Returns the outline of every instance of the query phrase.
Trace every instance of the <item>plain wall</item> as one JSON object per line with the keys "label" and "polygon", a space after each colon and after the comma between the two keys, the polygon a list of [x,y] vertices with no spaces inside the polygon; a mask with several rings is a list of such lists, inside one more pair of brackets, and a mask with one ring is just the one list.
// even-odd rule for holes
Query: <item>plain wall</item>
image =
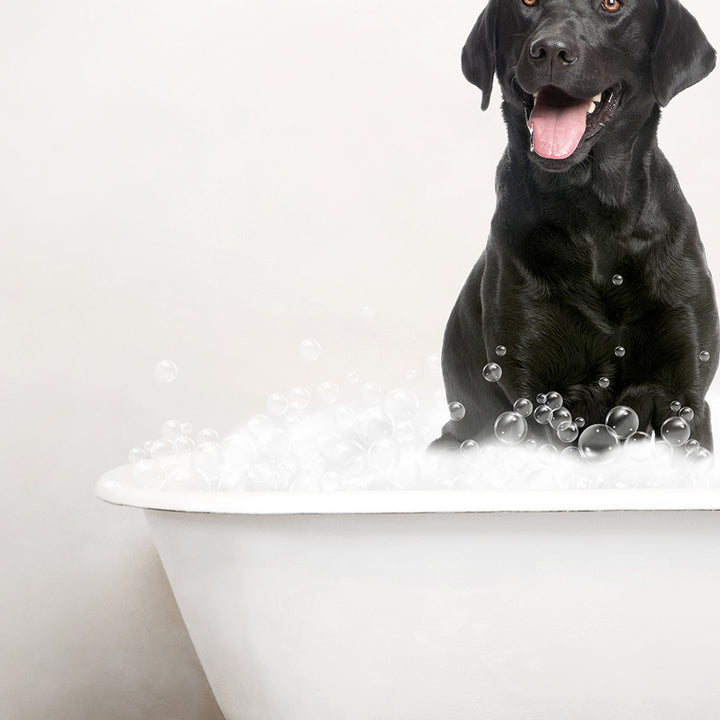
{"label": "plain wall", "polygon": [[[496,90],[490,112],[480,113],[480,92],[461,77],[458,53],[483,4],[399,0],[236,2],[38,1],[0,4],[0,235],[0,338],[0,433],[5,471],[1,529],[3,582],[0,597],[0,716],[13,720],[216,720],[219,716],[172,596],[140,511],[103,505],[92,493],[100,473],[126,461],[128,449],[156,436],[170,417],[226,431],[263,408],[267,394],[326,379],[342,380],[350,368],[384,386],[402,383],[409,368],[419,368],[418,386],[433,385],[424,358],[440,349],[442,329],[458,291],[484,244],[494,204],[494,170],[505,143]],[[712,268],[720,269],[720,244],[715,236],[717,123],[720,72],[672,101],[661,125],[661,141],[696,212]],[[687,0],[714,43],[720,46],[720,11],[715,4]],[[325,353],[312,368],[298,360],[297,343],[307,336],[321,341]],[[176,361],[180,374],[170,385],[157,382],[153,367],[162,358]],[[372,320],[361,313],[366,304],[377,308]]]}

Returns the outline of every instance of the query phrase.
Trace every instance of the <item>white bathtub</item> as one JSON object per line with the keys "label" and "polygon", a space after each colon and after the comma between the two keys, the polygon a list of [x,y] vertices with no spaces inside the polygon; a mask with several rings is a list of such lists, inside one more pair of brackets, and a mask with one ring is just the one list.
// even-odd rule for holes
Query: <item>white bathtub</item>
{"label": "white bathtub", "polygon": [[96,490],[103,500],[143,508],[191,638],[226,720],[708,720],[720,717],[720,518],[719,490],[596,490],[499,492],[370,492],[329,494],[247,493],[176,494],[135,488],[129,465],[103,475]]}

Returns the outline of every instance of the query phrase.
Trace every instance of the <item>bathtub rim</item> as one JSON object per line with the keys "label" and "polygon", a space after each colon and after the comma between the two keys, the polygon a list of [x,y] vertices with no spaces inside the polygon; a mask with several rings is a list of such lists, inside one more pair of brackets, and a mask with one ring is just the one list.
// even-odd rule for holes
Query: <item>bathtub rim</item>
{"label": "bathtub rim", "polygon": [[720,489],[597,489],[575,490],[502,490],[494,491],[448,490],[350,491],[328,492],[181,492],[140,488],[133,482],[132,463],[105,472],[95,484],[95,494],[100,499],[111,504],[147,509],[194,513],[258,515],[327,514],[386,514],[467,512],[473,513],[525,512],[678,511],[720,511]]}

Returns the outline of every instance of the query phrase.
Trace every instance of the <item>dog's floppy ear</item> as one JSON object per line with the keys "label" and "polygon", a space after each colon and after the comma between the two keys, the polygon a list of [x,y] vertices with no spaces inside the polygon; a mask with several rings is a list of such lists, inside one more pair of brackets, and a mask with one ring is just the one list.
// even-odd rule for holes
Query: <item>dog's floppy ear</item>
{"label": "dog's floppy ear", "polygon": [[481,14],[467,39],[462,51],[462,70],[467,80],[480,88],[483,94],[481,106],[482,110],[487,110],[489,103],[496,63],[495,58],[496,47],[495,38],[495,30],[497,11],[497,0],[490,0],[489,4]]}
{"label": "dog's floppy ear", "polygon": [[666,106],[675,95],[706,77],[715,68],[716,54],[694,17],[680,4],[679,0],[658,0],[659,15],[656,39],[652,57],[652,81],[655,98],[662,107]]}

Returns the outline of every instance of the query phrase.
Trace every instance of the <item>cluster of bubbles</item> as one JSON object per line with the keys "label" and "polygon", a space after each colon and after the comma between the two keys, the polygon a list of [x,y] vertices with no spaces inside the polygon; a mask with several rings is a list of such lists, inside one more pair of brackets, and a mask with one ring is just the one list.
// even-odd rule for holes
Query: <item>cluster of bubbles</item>
{"label": "cluster of bubbles", "polygon": [[[362,382],[359,374],[353,370],[344,377],[353,394],[347,398],[337,383],[325,380],[312,390],[304,385],[268,395],[263,412],[251,418],[244,426],[222,438],[214,428],[204,428],[194,434],[191,424],[170,419],[162,425],[159,437],[129,451],[135,482],[142,487],[188,492],[213,491],[289,491],[432,490],[540,489],[614,487],[708,487],[711,483],[712,455],[690,437],[694,411],[676,401],[657,438],[640,431],[638,415],[631,407],[617,406],[608,413],[604,423],[588,425],[582,417],[573,417],[557,391],[517,400],[512,409],[499,415],[494,426],[497,443],[482,444],[470,439],[462,443],[458,452],[427,452],[427,448],[445,422],[461,422],[467,410],[457,399],[447,403],[442,389],[423,397],[405,386],[384,391],[376,382]],[[298,345],[302,361],[313,364],[323,353],[318,341],[308,339]],[[502,376],[501,366],[489,361],[482,370],[486,381],[497,382]],[[424,363],[432,378],[440,377],[440,357],[434,353]],[[531,434],[553,438],[545,444],[528,435],[533,422],[544,432]],[[161,376],[174,378],[178,370],[171,364]],[[496,348],[498,358],[504,357],[508,349],[501,345]]]}

